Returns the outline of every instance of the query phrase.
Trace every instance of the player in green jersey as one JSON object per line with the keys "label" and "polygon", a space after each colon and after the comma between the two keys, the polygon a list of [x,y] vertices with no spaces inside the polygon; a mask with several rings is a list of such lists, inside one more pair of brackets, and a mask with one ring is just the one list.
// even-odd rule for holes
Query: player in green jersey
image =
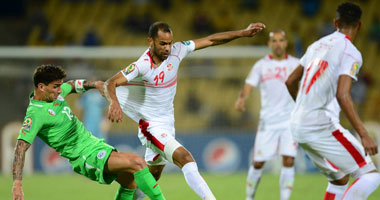
{"label": "player in green jersey", "polygon": [[33,78],[35,89],[30,95],[30,103],[27,109],[25,120],[22,127],[16,144],[13,165],[13,188],[12,190],[13,200],[21,200],[25,198],[22,189],[22,174],[26,152],[33,142],[36,136],[40,137],[47,144],[58,152],[64,157],[68,159],[74,171],[102,184],[110,184],[115,180],[121,185],[115,197],[116,200],[128,200],[133,198],[134,191],[137,185],[140,189],[144,189],[150,198],[160,200],[165,199],[160,188],[149,171],[143,158],[136,154],[132,153],[123,153],[117,152],[115,148],[105,143],[104,140],[96,138],[88,131],[84,127],[82,123],[72,112],[64,98],[71,93],[82,93],[91,88],[96,88],[103,94],[103,81],[96,81],[74,80],[63,83],[63,79],[66,75],[62,68],[54,65],[43,65],[36,68],[34,72]]}

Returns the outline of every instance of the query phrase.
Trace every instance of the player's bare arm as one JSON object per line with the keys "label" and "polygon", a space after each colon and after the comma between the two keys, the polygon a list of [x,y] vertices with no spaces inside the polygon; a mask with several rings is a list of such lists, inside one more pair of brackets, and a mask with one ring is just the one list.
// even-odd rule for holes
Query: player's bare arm
{"label": "player's bare arm", "polygon": [[[99,81],[81,80],[72,80],[65,82],[69,84],[72,86],[72,91],[69,93],[81,93],[80,87],[81,88],[83,88],[83,92],[87,90],[95,88],[99,90],[100,93],[104,96],[103,86],[104,82],[103,81]],[[79,86],[80,88],[78,88]]]}
{"label": "player's bare arm", "polygon": [[25,154],[28,149],[28,148],[32,145],[27,142],[23,140],[17,140],[17,141],[14,153],[13,166],[13,171],[12,169],[13,175],[13,187],[12,192],[13,200],[22,200],[24,199],[24,195],[22,189],[22,175],[25,159]]}
{"label": "player's bare arm", "polygon": [[249,85],[250,84],[245,84],[245,85],[241,92],[240,92],[238,97],[235,103],[235,109],[242,112],[246,110],[245,107],[245,102],[246,100],[250,95],[253,90],[253,86]]}
{"label": "player's bare arm", "polygon": [[352,79],[350,76],[346,75],[342,75],[339,77],[338,84],[337,92],[336,96],[339,104],[341,108],[360,137],[365,150],[365,153],[370,155],[374,155],[378,153],[377,146],[377,145],[373,139],[369,136],[367,131],[354,108],[354,105],[350,94],[352,83]]}
{"label": "player's bare arm", "polygon": [[294,101],[295,100],[296,100],[299,87],[299,83],[302,77],[304,68],[302,65],[299,65],[289,76],[285,84],[286,84],[288,90]]}
{"label": "player's bare arm", "polygon": [[120,105],[116,96],[116,87],[122,84],[127,82],[127,79],[123,76],[121,72],[119,72],[104,83],[104,92],[105,96],[109,102],[110,103],[108,113],[108,119],[112,121],[113,122],[121,122],[122,120],[122,111],[120,107]]}
{"label": "player's bare arm", "polygon": [[195,44],[195,50],[201,49],[204,48],[211,46],[220,45],[241,37],[252,37],[263,30],[266,26],[262,23],[251,23],[247,28],[242,30],[225,32],[217,33],[210,35],[204,38],[198,39],[193,40]]}

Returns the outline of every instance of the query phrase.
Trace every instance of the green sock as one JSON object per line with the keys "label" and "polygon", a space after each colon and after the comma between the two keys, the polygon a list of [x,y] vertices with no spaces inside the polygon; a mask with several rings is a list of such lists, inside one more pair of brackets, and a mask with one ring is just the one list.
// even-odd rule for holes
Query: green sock
{"label": "green sock", "polygon": [[120,186],[116,194],[115,199],[116,200],[133,200],[134,193],[136,190],[137,189],[132,189],[124,188],[121,186]]}
{"label": "green sock", "polygon": [[149,171],[148,167],[145,168],[135,173],[134,174],[135,181],[138,187],[142,191],[149,197],[153,200],[165,200],[165,198],[163,195],[161,190],[156,181],[152,175]]}

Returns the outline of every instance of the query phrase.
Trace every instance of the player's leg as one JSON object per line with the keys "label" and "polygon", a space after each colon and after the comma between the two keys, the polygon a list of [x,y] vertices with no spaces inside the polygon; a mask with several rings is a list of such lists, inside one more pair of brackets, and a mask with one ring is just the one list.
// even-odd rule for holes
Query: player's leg
{"label": "player's leg", "polygon": [[[112,152],[108,159],[105,172],[113,174],[117,174],[118,178],[116,179],[120,184],[121,186],[115,199],[132,199],[134,190],[137,186],[146,194],[152,199],[165,199],[163,195],[159,186],[147,167],[145,162],[139,155],[132,153],[126,153]],[[136,184],[134,186],[133,179]]]}
{"label": "player's leg", "polygon": [[350,133],[339,125],[336,125],[338,129],[333,132],[331,137],[334,138],[337,143],[339,144],[335,144],[346,151],[341,150],[346,154],[339,156],[344,159],[342,159],[335,161],[337,167],[349,174],[356,179],[347,189],[344,195],[343,199],[359,199],[357,200],[366,199],[374,191],[377,189],[380,184],[380,175],[377,171],[370,157],[365,155],[364,149],[361,143]]}
{"label": "player's leg", "polygon": [[215,199],[215,198],[209,187],[205,181],[200,174],[196,163],[193,157],[189,151],[173,139],[173,140],[169,142],[165,148],[165,153],[167,157],[171,157],[173,163],[180,167],[184,175],[185,179],[187,183],[193,190],[195,192],[203,199],[211,200]]}
{"label": "player's leg", "polygon": [[179,142],[175,140],[174,136],[175,132],[174,129],[173,124],[155,124],[140,120],[139,125],[139,137],[141,142],[147,147],[159,154],[158,159],[162,157],[180,167],[185,177],[185,179],[189,186],[203,199],[215,199],[215,198],[204,179],[201,177],[194,159],[189,151],[182,146]]}
{"label": "player's leg", "polygon": [[[158,181],[164,168],[166,163],[162,156],[159,154],[148,148],[147,147],[145,154],[145,161],[147,162],[149,169],[149,170],[155,179],[157,181]],[[142,200],[145,198],[146,194],[141,191],[141,189],[137,188],[134,194],[133,200]]]}
{"label": "player's leg", "polygon": [[297,153],[297,143],[294,141],[288,126],[287,126],[282,129],[279,129],[278,133],[280,136],[280,148],[279,146],[280,155],[282,155],[282,161],[283,165],[281,170],[280,181],[280,188],[281,190],[280,195],[280,199],[283,200],[287,200],[290,198],[292,191],[294,183],[295,168],[294,167],[294,159]]}
{"label": "player's leg", "polygon": [[253,161],[253,162],[250,166],[248,172],[246,186],[246,200],[250,200],[254,199],[255,193],[259,184],[262,175],[263,167],[265,163],[264,161],[261,162],[257,161]]}
{"label": "player's leg", "polygon": [[323,174],[328,178],[328,186],[325,193],[324,198],[324,200],[341,200],[346,189],[347,189],[349,176],[340,171],[337,167],[327,160],[322,156],[321,156],[317,150],[312,148],[309,143],[300,143],[300,145],[311,159],[314,164],[321,172]]}

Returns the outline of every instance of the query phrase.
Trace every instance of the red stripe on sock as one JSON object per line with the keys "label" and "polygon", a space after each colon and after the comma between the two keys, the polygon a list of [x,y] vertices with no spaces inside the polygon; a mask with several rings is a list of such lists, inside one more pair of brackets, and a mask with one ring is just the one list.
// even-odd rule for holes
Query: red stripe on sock
{"label": "red stripe on sock", "polygon": [[332,193],[326,191],[325,194],[324,199],[322,200],[335,200],[335,198],[336,194]]}
{"label": "red stripe on sock", "polygon": [[332,134],[344,147],[351,155],[354,159],[358,165],[360,167],[361,167],[367,164],[364,158],[352,144],[350,141],[348,141],[346,137],[344,137],[343,133],[338,130],[337,130],[332,133]]}
{"label": "red stripe on sock", "polygon": [[164,147],[165,147],[161,142],[150,133],[147,129],[149,125],[149,122],[143,121],[145,120],[140,120],[139,122],[139,126],[141,130],[141,131],[148,141],[149,141],[157,147],[162,151],[164,151]]}

